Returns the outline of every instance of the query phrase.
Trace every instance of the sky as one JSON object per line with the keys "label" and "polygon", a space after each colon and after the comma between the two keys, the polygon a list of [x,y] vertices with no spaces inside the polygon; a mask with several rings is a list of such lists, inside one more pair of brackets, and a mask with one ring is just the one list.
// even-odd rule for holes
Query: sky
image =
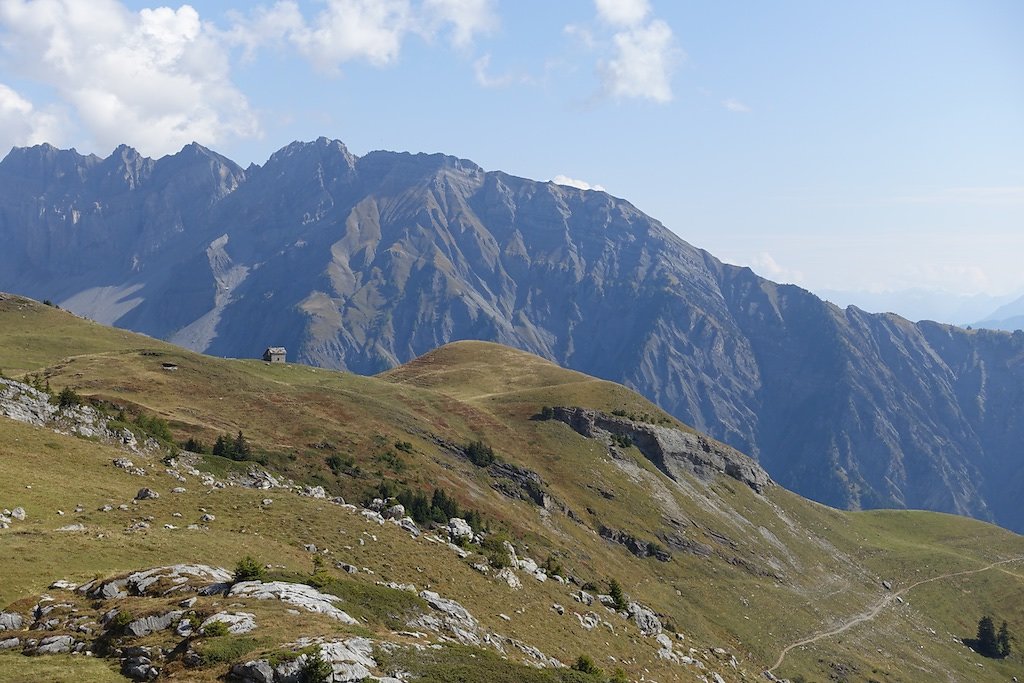
{"label": "sky", "polygon": [[376,149],[446,153],[473,160],[486,169],[605,190],[628,200],[694,245],[779,282],[791,282],[815,291],[868,292],[904,291],[995,296],[1024,293],[1024,3],[1014,0],[729,1],[633,0],[259,0],[162,5],[136,0],[0,0],[0,149],[44,142],[106,157],[121,142],[157,158],[196,140],[241,164],[260,163],[292,140],[341,139],[357,156]]}

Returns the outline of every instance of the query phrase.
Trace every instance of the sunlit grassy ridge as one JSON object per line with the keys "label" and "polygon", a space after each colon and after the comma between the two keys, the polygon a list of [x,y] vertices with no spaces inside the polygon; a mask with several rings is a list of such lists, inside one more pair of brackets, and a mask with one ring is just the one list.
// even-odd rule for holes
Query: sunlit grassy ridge
{"label": "sunlit grassy ridge", "polygon": [[[535,419],[543,405],[576,405],[670,420],[663,412],[624,387],[566,370],[528,354],[480,341],[453,344],[374,378],[313,368],[202,356],[144,337],[106,328],[27,300],[0,298],[0,366],[8,376],[40,371],[56,390],[71,385],[84,396],[166,419],[178,441],[192,436],[209,444],[219,435],[243,431],[271,470],[358,501],[384,480],[427,492],[440,486],[515,538],[522,551],[540,562],[553,555],[578,580],[603,586],[612,577],[686,636],[683,648],[725,647],[751,678],[774,663],[782,648],[866,612],[886,596],[881,580],[891,581],[895,591],[930,577],[980,568],[1024,553],[1024,538],[993,526],[955,516],[915,512],[844,513],[808,501],[775,486],[763,497],[733,479],[673,484],[632,447],[618,460],[598,441],[584,439],[562,423]],[[176,483],[151,461],[149,478],[134,477],[109,465],[119,452],[111,447],[2,420],[0,424],[0,507],[25,506],[30,520],[0,534],[5,553],[0,562],[0,605],[32,597],[57,578],[83,579],[160,564],[189,561],[231,566],[241,555],[252,552],[293,572],[312,571],[306,542],[329,549],[334,557],[377,572],[358,580],[411,582],[461,601],[485,626],[533,644],[569,663],[582,653],[615,658],[635,679],[696,680],[700,671],[658,660],[656,643],[617,620],[615,636],[602,628],[587,632],[571,615],[557,616],[550,608],[556,602],[582,612],[565,587],[524,577],[525,589],[517,592],[478,573],[451,552],[408,536],[391,526],[370,528],[361,517],[323,501],[231,487],[212,491],[190,482],[186,493],[103,513],[100,505],[126,503],[143,484],[167,491]],[[776,673],[814,680],[1005,680],[1021,671],[1023,659],[984,660],[953,640],[972,635],[978,616],[987,612],[1024,634],[1024,562],[918,586],[869,621],[790,652]],[[561,509],[547,511],[494,490],[492,475],[438,444],[490,443],[500,459],[536,471]],[[673,536],[710,550],[710,558],[676,549],[670,562],[637,558],[596,534],[602,524],[663,545]],[[200,507],[217,515],[209,531],[166,530],[163,523],[186,524],[198,518]],[[124,530],[143,510],[155,520],[149,530],[129,533]],[[279,635],[291,638],[318,627],[316,622],[289,624]],[[67,535],[53,530],[76,520],[90,532]],[[353,466],[337,474],[325,462],[335,454]],[[59,516],[81,502],[85,513]],[[359,546],[366,530],[380,540]],[[241,466],[220,460],[219,473]],[[276,501],[268,508],[259,503],[268,494]]]}

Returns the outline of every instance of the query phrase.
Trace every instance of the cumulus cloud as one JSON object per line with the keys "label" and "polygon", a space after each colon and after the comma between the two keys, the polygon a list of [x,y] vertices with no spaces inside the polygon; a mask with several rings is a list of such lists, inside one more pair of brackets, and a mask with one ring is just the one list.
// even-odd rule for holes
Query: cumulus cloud
{"label": "cumulus cloud", "polygon": [[551,181],[556,184],[575,188],[585,190],[606,191],[603,186],[595,184],[591,184],[585,181],[558,174]]}
{"label": "cumulus cloud", "polygon": [[233,26],[223,33],[228,41],[243,48],[248,56],[267,44],[290,45],[322,72],[337,73],[345,62],[364,61],[376,66],[387,66],[398,60],[404,40],[412,34],[429,40],[446,31],[452,45],[458,48],[467,48],[476,36],[492,32],[499,24],[493,0],[428,0],[415,4],[409,0],[326,0],[323,9],[307,18],[294,0],[280,0],[273,5],[257,7],[247,15],[233,14]]}
{"label": "cumulus cloud", "polygon": [[435,30],[446,25],[450,25],[451,42],[457,47],[466,47],[472,43],[476,35],[485,35],[495,30],[499,23],[493,0],[424,0],[423,11]]}
{"label": "cumulus cloud", "polygon": [[748,113],[752,111],[749,106],[737,99],[733,98],[728,98],[722,102],[722,106],[729,111],[737,113]]}
{"label": "cumulus cloud", "polygon": [[40,144],[44,142],[59,143],[63,136],[63,119],[57,111],[47,109],[39,110],[31,102],[6,85],[0,83],[0,157],[11,147]]}
{"label": "cumulus cloud", "polygon": [[632,27],[641,23],[650,12],[650,6],[648,0],[595,0],[596,7],[599,19],[611,25],[622,27]]}
{"label": "cumulus cloud", "polygon": [[597,71],[601,81],[602,95],[617,99],[645,99],[660,103],[672,101],[672,74],[684,55],[678,46],[671,28],[665,21],[652,17],[652,11],[648,0],[594,0],[597,20],[589,25],[571,24],[565,26],[564,33],[576,41],[584,50],[603,53],[597,63]]}
{"label": "cumulus cloud", "polygon": [[663,20],[653,20],[646,25],[634,27],[614,35],[615,56],[601,66],[601,71],[605,88],[610,95],[617,98],[639,98],[664,103],[672,100],[671,76],[678,53],[671,28]]}
{"label": "cumulus cloud", "polygon": [[228,53],[192,7],[185,5],[176,10],[165,7],[131,12],[116,0],[92,0],[88,4],[70,0],[5,0],[0,3],[0,22],[5,30],[2,48],[21,72],[52,87],[72,109],[98,146],[110,148],[128,139],[146,154],[159,155],[172,152],[195,139],[211,145],[228,138],[258,135],[259,125],[244,95],[231,83]]}

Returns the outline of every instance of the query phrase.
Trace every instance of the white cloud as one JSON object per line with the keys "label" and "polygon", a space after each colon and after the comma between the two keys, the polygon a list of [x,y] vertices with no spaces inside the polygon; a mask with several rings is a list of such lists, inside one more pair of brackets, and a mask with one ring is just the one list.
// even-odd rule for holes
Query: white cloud
{"label": "white cloud", "polygon": [[801,271],[787,268],[783,266],[768,252],[761,252],[747,260],[749,267],[763,277],[776,282],[799,284],[804,281],[804,276]]}
{"label": "white cloud", "polygon": [[613,37],[615,56],[600,67],[606,93],[616,98],[630,98],[647,99],[662,103],[672,101],[671,77],[679,51],[676,46],[672,31],[668,24],[661,20],[653,20],[645,26],[639,26],[617,33]]}
{"label": "white cloud", "polygon": [[487,88],[499,88],[514,85],[528,85],[534,83],[534,79],[528,74],[524,72],[509,71],[495,75],[491,74],[490,70],[491,54],[486,54],[474,61],[473,65],[475,80],[481,86]]}
{"label": "white cloud", "polygon": [[567,186],[579,189],[585,190],[606,191],[603,186],[595,184],[591,184],[585,181],[559,174],[554,177],[551,182],[560,185]]}
{"label": "white cloud", "polygon": [[423,12],[435,26],[447,24],[451,25],[451,41],[457,47],[465,47],[471,44],[477,34],[487,34],[495,30],[499,23],[495,8],[495,0],[424,0]]}
{"label": "white cloud", "polygon": [[748,113],[752,111],[749,106],[735,98],[728,98],[722,102],[722,106],[729,111],[737,113]]}
{"label": "white cloud", "polygon": [[0,83],[0,157],[11,147],[39,144],[45,142],[58,143],[63,139],[63,118],[54,110],[39,110],[28,100],[6,85]]}
{"label": "white cloud", "polygon": [[280,0],[273,5],[257,7],[247,15],[233,14],[233,26],[222,34],[231,44],[242,47],[248,57],[267,44],[289,44],[322,72],[338,73],[342,64],[352,61],[364,61],[379,67],[391,65],[398,60],[404,41],[412,34],[428,40],[447,30],[451,44],[458,48],[468,48],[476,36],[491,32],[499,26],[493,0],[424,0],[419,5],[407,0],[326,0],[322,10],[307,18],[294,0]]}
{"label": "white cloud", "polygon": [[3,49],[21,72],[52,87],[73,109],[97,146],[109,148],[127,140],[148,155],[167,154],[196,139],[213,145],[227,138],[258,135],[260,129],[244,95],[231,83],[228,54],[214,31],[202,23],[197,12],[187,4],[175,10],[167,7],[131,12],[116,0],[91,0],[88,4],[71,0],[3,0],[0,4],[0,24],[5,30]]}
{"label": "white cloud", "polygon": [[398,57],[404,36],[411,29],[411,7],[408,0],[330,0],[325,9],[317,15],[309,25],[304,24],[292,30],[289,37],[299,50],[318,67],[326,71],[336,70],[341,63],[355,59],[363,59],[376,66],[382,66],[394,62]]}
{"label": "white cloud", "polygon": [[650,6],[648,0],[595,0],[598,17],[603,21],[614,26],[625,27],[633,27],[641,23],[650,12]]}

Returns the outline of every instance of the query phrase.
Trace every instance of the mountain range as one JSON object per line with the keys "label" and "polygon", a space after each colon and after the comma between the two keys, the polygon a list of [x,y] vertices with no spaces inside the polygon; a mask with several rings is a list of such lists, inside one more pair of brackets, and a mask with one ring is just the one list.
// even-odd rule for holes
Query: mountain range
{"label": "mountain range", "polygon": [[379,373],[453,340],[480,339],[517,347],[582,372],[624,383],[683,421],[755,457],[780,484],[821,502],[847,508],[904,507],[956,512],[1024,530],[1017,494],[1024,482],[1020,444],[1024,435],[1024,333],[971,330],[830,305],[800,287],[776,284],[697,249],[629,203],[606,194],[519,178],[445,155],[374,152],[356,158],[341,142],[324,139],[285,146],[262,165],[244,168],[196,144],[154,161],[123,145],[105,159],[45,145],[14,149],[0,164],[0,289],[52,300],[79,314],[218,356],[255,357],[271,344],[287,346],[290,360],[365,374]]}

